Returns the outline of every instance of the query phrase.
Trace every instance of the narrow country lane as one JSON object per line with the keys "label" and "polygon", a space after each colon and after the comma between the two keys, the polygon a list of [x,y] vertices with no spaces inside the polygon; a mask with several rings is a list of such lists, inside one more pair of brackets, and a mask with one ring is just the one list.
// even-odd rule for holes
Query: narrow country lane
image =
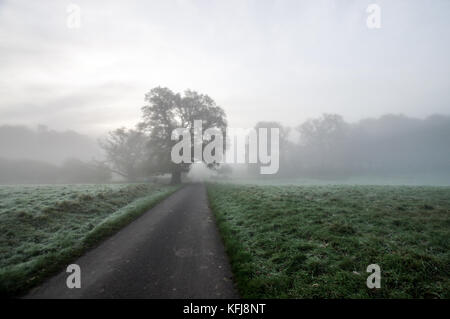
{"label": "narrow country lane", "polygon": [[73,263],[81,267],[81,288],[68,289],[66,285],[67,273],[63,271],[30,292],[25,298],[238,298],[233,285],[230,268],[213,216],[207,204],[206,190],[204,184],[190,184],[169,197]]}

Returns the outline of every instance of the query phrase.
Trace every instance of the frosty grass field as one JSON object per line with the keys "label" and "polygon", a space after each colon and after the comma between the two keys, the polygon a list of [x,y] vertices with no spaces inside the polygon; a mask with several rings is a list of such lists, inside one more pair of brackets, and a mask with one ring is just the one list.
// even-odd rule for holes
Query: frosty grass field
{"label": "frosty grass field", "polygon": [[[263,298],[450,298],[450,187],[367,186],[262,186],[220,184],[208,184],[210,205],[214,212],[230,258],[235,279],[242,297]],[[381,289],[368,289],[366,285],[367,274],[366,267],[370,264],[378,264],[381,268]]]}
{"label": "frosty grass field", "polygon": [[[209,200],[231,261],[235,279],[241,297],[264,298],[450,298],[450,187],[388,186],[331,186],[243,185],[211,183],[207,185]],[[4,296],[17,296],[65,266],[101,240],[119,229],[178,188],[156,184],[107,184],[103,185],[13,186],[0,186],[0,294]],[[381,289],[370,290],[366,286],[366,266],[374,263],[381,265]]]}
{"label": "frosty grass field", "polygon": [[111,234],[145,211],[161,199],[173,192],[177,188],[155,184],[107,184],[105,185],[84,185],[0,186],[0,295],[9,296],[20,294],[43,279],[61,268],[106,236]]}

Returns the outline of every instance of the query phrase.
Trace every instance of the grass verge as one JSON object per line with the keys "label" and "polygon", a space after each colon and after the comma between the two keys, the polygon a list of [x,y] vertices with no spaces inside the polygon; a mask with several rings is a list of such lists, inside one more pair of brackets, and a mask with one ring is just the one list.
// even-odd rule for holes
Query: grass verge
{"label": "grass verge", "polygon": [[0,236],[0,297],[9,297],[18,296],[56,272],[101,241],[129,223],[160,201],[176,191],[179,187],[150,184],[129,184],[125,185],[51,186],[14,188],[1,186],[0,193],[0,216],[2,234]]}
{"label": "grass verge", "polygon": [[[229,256],[236,283],[243,298],[450,298],[450,187],[358,186],[264,186],[217,184],[208,184],[208,196]],[[367,274],[366,269],[369,264],[378,264],[381,268],[381,289],[369,289],[366,285]]]}

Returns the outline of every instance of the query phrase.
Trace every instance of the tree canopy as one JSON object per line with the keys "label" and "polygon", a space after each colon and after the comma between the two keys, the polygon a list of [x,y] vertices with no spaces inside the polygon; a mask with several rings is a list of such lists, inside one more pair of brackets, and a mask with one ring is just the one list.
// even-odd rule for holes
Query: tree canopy
{"label": "tree canopy", "polygon": [[[172,174],[172,183],[179,183],[181,180],[181,172],[187,172],[194,161],[194,151],[192,154],[190,163],[184,163],[176,164],[171,161],[171,149],[178,142],[172,139],[172,131],[178,128],[183,128],[190,131],[192,139],[192,149],[194,146],[194,121],[198,120],[202,120],[202,135],[207,128],[217,128],[225,135],[227,125],[226,116],[224,110],[216,104],[214,100],[207,95],[201,94],[191,90],[186,90],[183,95],[174,92],[167,88],[157,87],[149,91],[145,96],[146,105],[142,107],[143,119],[138,127],[148,134],[148,146],[151,149],[152,163],[156,163],[153,169],[155,173],[168,173]],[[202,147],[203,149],[208,141],[202,141]]]}

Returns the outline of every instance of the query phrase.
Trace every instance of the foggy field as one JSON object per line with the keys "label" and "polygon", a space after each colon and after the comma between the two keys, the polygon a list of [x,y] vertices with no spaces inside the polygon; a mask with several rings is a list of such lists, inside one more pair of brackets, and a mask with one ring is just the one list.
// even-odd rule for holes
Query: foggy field
{"label": "foggy field", "polygon": [[[145,315],[162,312],[168,317],[285,317],[280,311],[295,312],[309,305],[316,315],[321,306],[303,299],[450,299],[450,0],[348,1],[326,0],[214,0],[52,1],[0,0],[0,239],[0,299],[175,299],[187,302],[152,302]],[[298,300],[281,305],[269,298]],[[222,299],[216,302],[195,302],[204,299]]]}
{"label": "foggy field", "polygon": [[[208,184],[210,205],[214,212],[230,258],[233,271],[241,296],[249,298],[450,298],[450,187],[406,186],[268,186],[217,184]],[[366,269],[369,264],[378,264],[381,268],[381,289],[368,289],[366,285],[367,274]]]}
{"label": "foggy field", "polygon": [[100,184],[102,185],[10,186],[0,186],[0,295],[11,295],[19,293],[37,283],[43,278],[56,271],[86,250],[101,239],[119,229],[138,215],[144,212],[154,204],[178,188],[154,184]]}

